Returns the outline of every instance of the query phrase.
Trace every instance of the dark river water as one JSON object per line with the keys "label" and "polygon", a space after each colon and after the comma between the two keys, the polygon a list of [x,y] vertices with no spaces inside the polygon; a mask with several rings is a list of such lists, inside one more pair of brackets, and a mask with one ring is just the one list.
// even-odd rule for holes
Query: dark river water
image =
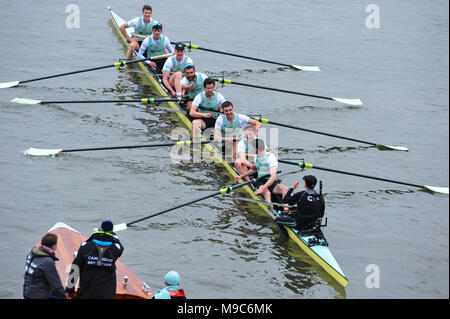
{"label": "dark river water", "polygon": [[[301,72],[275,65],[220,55],[197,50],[190,53],[199,71],[225,76],[236,81],[326,96],[362,99],[362,106],[348,106],[334,101],[230,85],[218,90],[235,105],[237,111],[246,114],[260,114],[275,121],[373,142],[408,147],[408,152],[382,151],[367,145],[270,125],[278,137],[271,140],[280,158],[297,158],[320,166],[423,185],[449,186],[449,30],[448,1],[376,1],[376,8],[363,1],[180,1],[153,2],[153,16],[164,25],[164,33],[173,41],[191,41],[199,46],[292,64],[320,66],[322,72]],[[323,182],[327,208],[328,226],[324,231],[334,255],[350,282],[344,290],[291,241],[282,240],[269,216],[255,206],[228,198],[216,197],[145,221],[119,234],[126,251],[120,259],[154,290],[161,289],[165,272],[174,269],[180,273],[182,286],[190,298],[449,298],[449,197],[424,191],[418,188],[316,170],[308,170]],[[214,191],[233,181],[220,166],[202,163],[177,164],[171,161],[169,148],[123,150],[71,153],[53,158],[23,156],[26,148],[72,148],[144,144],[170,141],[172,130],[181,124],[163,109],[144,113],[131,103],[24,105],[8,102],[15,97],[43,100],[82,100],[136,98],[153,93],[150,83],[132,67],[119,70],[113,68],[30,83],[0,91],[0,213],[2,217],[0,240],[1,298],[21,298],[25,257],[31,248],[52,225],[61,220],[87,236],[106,218],[118,223],[128,222]],[[127,20],[140,15],[142,1],[0,1],[1,21],[23,21],[12,29],[0,28],[0,82],[21,80],[113,63],[124,56],[125,52],[109,21],[108,5]],[[69,28],[67,7],[73,3],[79,8],[79,28]],[[367,284],[373,269],[379,269],[379,286]],[[303,176],[287,175],[282,182],[289,186]],[[295,168],[281,163],[283,173]]]}

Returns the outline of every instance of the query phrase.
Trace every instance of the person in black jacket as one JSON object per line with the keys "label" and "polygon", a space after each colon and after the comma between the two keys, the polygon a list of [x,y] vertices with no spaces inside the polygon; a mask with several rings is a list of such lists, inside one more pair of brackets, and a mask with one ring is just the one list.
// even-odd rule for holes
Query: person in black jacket
{"label": "person in black jacket", "polygon": [[79,288],[77,292],[77,297],[81,299],[114,299],[116,295],[116,270],[115,261],[122,255],[124,248],[113,231],[113,223],[109,221],[104,221],[101,225],[101,230],[94,233],[81,245],[76,256],[73,261],[68,284],[65,290],[72,295],[75,289],[75,285],[79,276]]}
{"label": "person in black jacket", "polygon": [[55,263],[58,259],[55,255],[55,251],[57,248],[57,235],[48,233],[41,240],[41,244],[37,247],[32,248],[26,259],[26,264],[24,278],[23,293],[24,299],[65,299],[66,295],[58,273],[56,269]]}
{"label": "person in black jacket", "polygon": [[291,205],[297,204],[297,208],[294,216],[290,215],[277,217],[274,222],[284,225],[292,227],[299,230],[304,230],[311,229],[314,225],[317,219],[324,217],[325,203],[322,194],[318,192],[314,189],[317,183],[317,179],[311,175],[303,176],[305,183],[305,190],[292,195],[293,190],[297,188],[299,184],[299,182],[294,183],[283,198],[282,202]]}

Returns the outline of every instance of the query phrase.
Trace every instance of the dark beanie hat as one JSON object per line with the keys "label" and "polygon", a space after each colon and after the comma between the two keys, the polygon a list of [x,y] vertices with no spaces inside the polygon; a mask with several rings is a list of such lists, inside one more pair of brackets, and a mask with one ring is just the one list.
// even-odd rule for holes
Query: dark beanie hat
{"label": "dark beanie hat", "polygon": [[101,225],[101,229],[106,232],[109,232],[113,230],[113,223],[110,221],[103,221]]}

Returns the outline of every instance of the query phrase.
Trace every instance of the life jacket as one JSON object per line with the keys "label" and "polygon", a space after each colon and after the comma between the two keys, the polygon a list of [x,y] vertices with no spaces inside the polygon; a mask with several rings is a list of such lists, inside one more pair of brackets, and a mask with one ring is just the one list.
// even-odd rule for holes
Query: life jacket
{"label": "life jacket", "polygon": [[176,291],[172,290],[168,290],[168,291],[170,295],[171,299],[186,299],[186,297],[183,289],[180,288],[180,289]]}
{"label": "life jacket", "polygon": [[184,69],[187,64],[188,57],[185,55],[182,60],[181,63],[178,63],[178,62],[175,55],[171,57],[172,61],[172,67],[171,72],[184,72]]}
{"label": "life jacket", "polygon": [[[224,137],[233,137],[240,138],[241,136],[242,130],[240,124],[239,115],[238,113],[234,113],[234,118],[233,122],[229,122],[226,116],[223,114],[219,115],[222,117],[223,122],[221,130],[221,136]],[[224,146],[225,145],[223,141],[219,145]]]}
{"label": "life jacket", "polygon": [[201,98],[201,104],[200,102],[201,109],[198,110],[198,112],[203,113],[208,113],[210,112],[217,116],[219,111],[217,97],[218,97],[216,92],[213,92],[213,96],[211,98],[207,98],[206,95],[205,91],[204,91],[200,94]]}
{"label": "life jacket", "polygon": [[255,163],[257,171],[258,177],[259,178],[260,178],[265,175],[270,174],[270,170],[268,160],[270,156],[275,156],[269,152],[266,151],[264,154],[263,158],[260,158],[257,154],[255,157]]}
{"label": "life jacket", "polygon": [[151,57],[164,54],[165,46],[164,48],[165,40],[165,36],[163,35],[161,35],[161,37],[159,41],[155,44],[155,43],[153,40],[153,36],[152,36],[148,38],[147,57]]}
{"label": "life jacket", "polygon": [[[138,25],[134,32],[136,34],[143,36],[151,35],[153,26],[154,24],[155,26],[156,22],[153,18],[150,18],[150,20],[149,24],[145,24],[143,20],[143,17],[140,17],[138,23]],[[144,39],[138,38],[138,40],[142,41]]]}
{"label": "life jacket", "polygon": [[222,137],[239,137],[241,134],[241,130],[239,118],[239,114],[238,113],[234,113],[234,118],[233,122],[229,122],[226,116],[222,114],[221,116],[223,121],[223,123],[221,131]]}
{"label": "life jacket", "polygon": [[202,76],[200,72],[196,72],[196,80],[194,81],[189,81],[188,79],[189,84],[195,83],[195,87],[191,89],[188,90],[188,94],[190,98],[194,99],[197,95],[203,92],[203,80]]}
{"label": "life jacket", "polygon": [[[251,163],[254,164],[255,162],[255,157],[256,153],[252,145],[251,146],[246,138],[243,141],[246,147],[245,151],[247,160]],[[254,156],[249,156],[249,154],[251,154]]]}

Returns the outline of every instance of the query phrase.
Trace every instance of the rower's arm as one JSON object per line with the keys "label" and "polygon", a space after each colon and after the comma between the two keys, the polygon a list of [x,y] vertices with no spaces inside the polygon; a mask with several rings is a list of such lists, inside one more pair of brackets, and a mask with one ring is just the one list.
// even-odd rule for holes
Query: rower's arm
{"label": "rower's arm", "polygon": [[123,35],[127,38],[127,40],[131,42],[132,40],[129,36],[126,31],[126,27],[127,28],[129,27],[127,22],[126,22],[120,26],[119,29]]}
{"label": "rower's arm", "polygon": [[166,36],[165,41],[165,49],[170,53],[175,54],[175,52],[170,40]]}
{"label": "rower's arm", "polygon": [[187,90],[192,89],[195,85],[194,83],[190,84],[187,81],[185,77],[184,76],[180,82],[180,85],[183,90]]}
{"label": "rower's arm", "polygon": [[221,130],[217,129],[215,129],[214,132],[214,140],[219,141],[224,140],[226,139],[221,136]]}
{"label": "rower's arm", "polygon": [[235,137],[222,137],[221,132],[221,130],[215,129],[214,132],[214,140],[219,141],[237,141],[237,138]]}
{"label": "rower's arm", "polygon": [[256,173],[257,172],[256,169],[251,169],[249,170],[245,173],[242,175],[239,176],[242,178],[243,178],[251,175]]}
{"label": "rower's arm", "polygon": [[277,167],[274,167],[270,168],[270,177],[267,182],[262,186],[267,189],[276,181],[277,177]]}
{"label": "rower's arm", "polygon": [[257,131],[258,133],[258,130],[262,127],[262,123],[253,119],[249,119],[251,120],[248,123],[251,125],[255,126],[256,133]]}
{"label": "rower's arm", "polygon": [[181,91],[182,89],[181,94],[184,95],[185,95],[187,90],[191,89],[190,88],[190,85],[188,85],[184,84],[183,80],[180,81]]}
{"label": "rower's arm", "polygon": [[173,89],[172,89],[170,84],[169,81],[170,72],[164,71],[164,70],[162,71],[163,77],[163,83],[166,88],[171,91],[172,95],[174,93]]}
{"label": "rower's arm", "polygon": [[190,117],[197,118],[204,118],[206,114],[207,113],[201,113],[196,110],[198,110],[198,106],[196,105],[192,105],[189,113]]}
{"label": "rower's arm", "polygon": [[[148,40],[144,40],[141,45],[138,53],[137,56],[138,59],[143,59],[145,58],[144,54],[147,49],[148,45]],[[150,64],[150,61],[148,60],[145,61],[145,63]]]}
{"label": "rower's arm", "polygon": [[242,153],[238,153],[239,157],[240,160],[242,164],[247,166],[248,167],[249,167],[253,164],[249,162],[246,157],[249,156],[250,156],[250,154]]}

